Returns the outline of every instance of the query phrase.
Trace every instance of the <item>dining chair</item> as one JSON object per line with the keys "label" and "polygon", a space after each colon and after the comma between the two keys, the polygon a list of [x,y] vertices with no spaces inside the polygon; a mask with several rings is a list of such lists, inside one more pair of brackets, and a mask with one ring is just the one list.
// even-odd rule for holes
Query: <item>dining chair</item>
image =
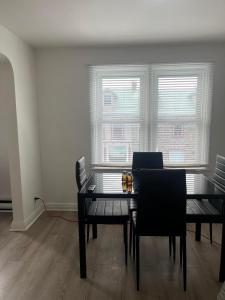
{"label": "dining chair", "polygon": [[133,172],[137,180],[138,199],[137,204],[137,211],[132,213],[132,221],[134,229],[136,253],[136,265],[137,287],[139,291],[140,269],[140,247],[139,245],[141,236],[180,236],[180,249],[183,271],[183,280],[184,290],[186,290],[186,223],[185,219],[186,211],[186,177],[185,170],[141,170]]}
{"label": "dining chair", "polygon": [[[127,199],[121,199],[117,198],[113,199],[105,198],[98,199],[85,199],[85,207],[84,211],[85,215],[85,224],[87,224],[87,229],[91,223],[95,231],[97,237],[97,224],[119,224],[123,225],[123,235],[125,250],[125,262],[127,266],[127,250],[128,246],[127,239],[127,228],[129,219],[128,204]],[[88,184],[89,180],[86,174],[85,167],[85,159],[83,155],[76,163],[76,177],[78,188],[79,190],[86,187],[84,186]],[[90,233],[88,229],[87,235]]]}
{"label": "dining chair", "polygon": [[161,152],[135,152],[133,153],[132,170],[139,169],[163,169],[163,153]]}
{"label": "dining chair", "polygon": [[[134,152],[133,154],[132,167],[132,172],[133,172],[138,169],[163,169],[163,153],[161,152]],[[136,204],[136,200],[130,199],[129,207],[130,221],[132,216],[132,212],[136,210],[137,206]],[[132,243],[133,233],[132,222],[130,222],[129,243],[129,252],[131,255]],[[133,246],[133,257],[135,253],[135,248]],[[170,240],[170,254],[171,252],[171,238]]]}
{"label": "dining chair", "polygon": [[[220,189],[224,191],[225,191],[225,157],[218,154],[217,154],[216,158],[216,162],[215,169],[213,174],[209,180],[212,180],[215,185]],[[209,209],[215,211],[215,223],[221,223],[221,214],[223,211],[224,201],[219,199],[209,199],[208,202],[201,202],[201,206],[200,207],[206,215]],[[201,233],[201,223],[196,223],[196,229],[197,235],[200,239]],[[212,232],[212,228],[213,222],[209,222],[209,227],[210,239],[211,245],[213,241]]]}
{"label": "dining chair", "polygon": [[[75,166],[76,172],[76,180],[78,191],[80,191],[83,185],[87,183],[88,178],[85,167],[85,157],[83,156],[78,160],[76,162],[76,168]],[[96,224],[92,224],[92,232],[93,238],[96,238],[97,236],[97,226]],[[87,243],[89,240],[89,231],[90,225],[91,224],[87,223]],[[96,200],[94,199],[86,199],[86,206],[90,206],[90,201]]]}

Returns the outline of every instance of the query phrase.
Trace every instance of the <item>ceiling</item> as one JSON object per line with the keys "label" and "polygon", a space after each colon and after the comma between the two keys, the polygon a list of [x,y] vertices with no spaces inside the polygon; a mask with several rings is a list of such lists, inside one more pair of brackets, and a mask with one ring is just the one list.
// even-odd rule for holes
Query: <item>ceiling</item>
{"label": "ceiling", "polygon": [[130,45],[169,42],[212,41],[225,41],[225,0],[115,0],[111,1],[107,0],[0,0],[0,23],[7,28],[15,33],[31,45],[39,47],[48,46],[70,46],[74,45],[78,46],[89,45]]}

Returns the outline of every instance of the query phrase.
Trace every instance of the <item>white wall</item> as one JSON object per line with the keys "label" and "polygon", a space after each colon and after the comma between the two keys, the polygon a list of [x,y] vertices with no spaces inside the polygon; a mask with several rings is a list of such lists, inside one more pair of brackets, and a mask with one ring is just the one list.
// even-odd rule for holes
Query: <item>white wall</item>
{"label": "white wall", "polygon": [[99,64],[137,64],[152,63],[195,62],[205,62],[207,61],[215,63],[215,73],[212,114],[212,128],[210,154],[210,163],[212,167],[217,152],[225,155],[225,139],[223,135],[223,131],[225,127],[225,86],[224,82],[225,74],[225,44],[217,44],[167,45],[160,45],[141,47],[127,47],[115,48],[111,47],[105,48],[81,48],[41,49],[37,50],[37,64],[38,86],[40,118],[41,148],[44,197],[48,202],[50,207],[59,208],[63,206],[68,208],[72,208],[75,201],[75,194],[76,188],[74,176],[74,163],[83,153],[90,162],[90,149],[89,110],[88,103],[89,99],[88,90],[88,65]]}
{"label": "white wall", "polygon": [[9,154],[9,163],[11,186],[11,192],[13,204],[13,218],[12,229],[17,230],[23,230],[27,228],[41,212],[41,208],[35,206],[34,200],[34,196],[42,194],[41,170],[40,161],[40,152],[39,133],[36,92],[35,63],[34,54],[32,49],[20,39],[0,25],[0,53],[6,56],[9,60],[13,69],[15,94],[14,101],[8,103],[7,120],[8,120]]}
{"label": "white wall", "polygon": [[14,97],[14,84],[12,70],[11,65],[7,62],[0,62],[0,200],[11,200],[10,179],[9,169],[8,146],[8,134],[7,117],[7,113],[8,103],[13,101]]}

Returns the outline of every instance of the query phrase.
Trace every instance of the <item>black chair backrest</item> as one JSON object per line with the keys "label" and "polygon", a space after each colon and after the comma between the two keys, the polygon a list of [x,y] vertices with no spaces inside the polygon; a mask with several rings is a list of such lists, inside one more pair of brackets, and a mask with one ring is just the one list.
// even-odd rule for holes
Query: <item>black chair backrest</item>
{"label": "black chair backrest", "polygon": [[132,170],[137,169],[163,169],[163,156],[162,152],[134,152],[133,155]]}
{"label": "black chair backrest", "polygon": [[[217,154],[216,159],[216,164],[214,173],[212,177],[213,181],[218,187],[224,191],[225,191],[225,157],[222,156]],[[224,210],[223,209],[223,200],[221,199],[209,199],[210,203],[216,208],[220,211]]]}
{"label": "black chair backrest", "polygon": [[212,177],[215,182],[219,186],[223,189],[225,190],[225,157],[221,156],[222,155],[217,155],[216,160],[215,172],[214,173]]}
{"label": "black chair backrest", "polygon": [[185,170],[138,170],[133,175],[138,177],[138,191],[139,197],[137,203],[137,229],[140,235],[154,235],[158,236],[177,235],[185,234],[186,226],[185,220],[186,210],[186,174]]}
{"label": "black chair backrest", "polygon": [[76,179],[78,190],[80,191],[81,188],[86,181],[87,179],[87,175],[85,169],[85,157],[83,156],[78,160],[76,162]]}

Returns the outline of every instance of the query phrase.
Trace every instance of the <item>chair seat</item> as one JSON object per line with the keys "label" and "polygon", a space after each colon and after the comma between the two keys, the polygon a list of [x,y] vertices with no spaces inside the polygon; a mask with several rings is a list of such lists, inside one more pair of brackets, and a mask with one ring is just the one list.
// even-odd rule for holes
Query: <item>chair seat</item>
{"label": "chair seat", "polygon": [[137,210],[137,204],[136,199],[132,199],[132,197],[129,201],[129,210],[132,211]]}
{"label": "chair seat", "polygon": [[91,223],[111,224],[115,224],[127,222],[129,218],[128,207],[128,201],[124,199],[115,199],[111,200],[107,199],[99,199],[101,200],[92,201],[92,202],[89,207],[87,215],[87,221]]}
{"label": "chair seat", "polygon": [[207,223],[209,222],[218,223],[222,222],[223,217],[220,211],[211,204],[209,200],[205,199],[201,200],[193,199],[189,199],[191,200],[187,200],[186,212],[187,222],[197,221],[195,220],[197,215],[198,221],[202,223],[206,222]]}
{"label": "chair seat", "polygon": [[132,220],[135,227],[136,227],[137,213],[137,211],[133,211],[132,214]]}
{"label": "chair seat", "polygon": [[[188,199],[187,202],[186,209],[186,213],[189,219],[192,215],[193,217],[196,215],[202,215],[203,218],[213,218],[211,219],[221,218],[221,211],[214,206],[216,205],[212,205],[210,201],[206,199],[201,200],[193,199]],[[130,199],[129,208],[129,209],[133,211],[137,210],[137,204],[135,199]]]}

